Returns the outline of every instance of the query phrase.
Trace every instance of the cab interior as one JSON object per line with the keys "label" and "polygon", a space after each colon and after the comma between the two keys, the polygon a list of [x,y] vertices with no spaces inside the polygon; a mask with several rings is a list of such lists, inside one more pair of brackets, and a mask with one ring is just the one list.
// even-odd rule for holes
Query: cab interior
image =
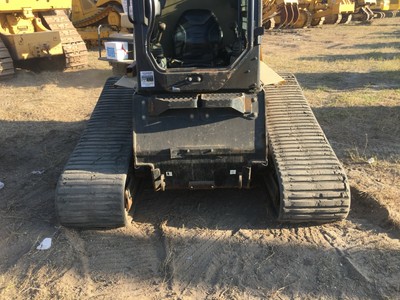
{"label": "cab interior", "polygon": [[232,64],[243,53],[247,46],[247,0],[166,0],[160,2],[160,14],[157,16],[150,32],[149,52],[160,68],[164,69],[183,68],[225,68]]}

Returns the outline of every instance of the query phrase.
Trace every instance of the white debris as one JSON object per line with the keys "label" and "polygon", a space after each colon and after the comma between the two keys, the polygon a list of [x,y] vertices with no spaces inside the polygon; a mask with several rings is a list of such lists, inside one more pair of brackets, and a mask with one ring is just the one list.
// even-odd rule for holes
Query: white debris
{"label": "white debris", "polygon": [[39,245],[37,248],[37,250],[47,250],[51,248],[52,240],[51,238],[45,238]]}
{"label": "white debris", "polygon": [[370,158],[366,161],[370,164],[371,164],[375,163],[375,159],[372,157],[373,158]]}
{"label": "white debris", "polygon": [[41,170],[35,170],[31,172],[31,174],[36,175],[41,175],[46,171],[43,169],[39,169]]}
{"label": "white debris", "polygon": [[0,190],[4,188],[5,184],[4,183],[0,181]]}

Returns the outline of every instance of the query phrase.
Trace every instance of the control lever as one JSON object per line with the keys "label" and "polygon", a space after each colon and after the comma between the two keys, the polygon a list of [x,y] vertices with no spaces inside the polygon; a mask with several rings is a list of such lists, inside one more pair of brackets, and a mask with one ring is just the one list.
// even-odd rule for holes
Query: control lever
{"label": "control lever", "polygon": [[158,27],[158,31],[156,36],[155,43],[156,45],[160,45],[162,36],[164,31],[166,30],[166,24],[161,22],[159,22]]}
{"label": "control lever", "polygon": [[163,33],[166,29],[166,24],[161,22],[159,22],[158,27],[158,31],[154,40],[153,41],[152,49],[151,51],[155,58],[156,58],[157,62],[161,67],[166,68],[167,64],[164,54],[163,48],[161,44],[161,41]]}

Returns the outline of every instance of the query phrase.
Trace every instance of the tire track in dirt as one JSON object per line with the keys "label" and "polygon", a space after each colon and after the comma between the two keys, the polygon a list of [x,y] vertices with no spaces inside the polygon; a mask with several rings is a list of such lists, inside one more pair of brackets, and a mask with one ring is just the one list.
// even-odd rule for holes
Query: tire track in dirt
{"label": "tire track in dirt", "polygon": [[[274,274],[276,286],[271,286],[269,292],[276,290],[283,294],[287,284],[278,285],[286,279],[290,281],[289,286],[292,291],[303,291],[298,294],[304,296],[306,291],[310,291],[310,279],[315,278],[317,284],[314,288],[314,297],[318,297],[316,292],[330,293],[334,297],[350,296],[352,294],[369,298],[392,298],[399,293],[398,279],[400,275],[400,242],[392,239],[386,232],[365,232],[359,229],[357,225],[347,221],[337,223],[307,227],[291,226],[268,230],[271,234],[264,233],[264,236],[252,235],[255,240],[261,240],[263,249],[270,245],[270,261],[258,267],[263,275]],[[257,252],[247,251],[247,261],[251,261],[259,255]],[[384,261],[391,261],[391,266],[386,265]],[[260,283],[264,280],[258,277],[257,279]],[[242,271],[248,274],[246,269]],[[289,297],[296,296],[288,294]]]}
{"label": "tire track in dirt", "polygon": [[[350,222],[347,222],[347,231],[340,228],[321,228],[321,234],[325,239],[337,253],[346,269],[348,277],[354,279],[362,286],[364,290],[369,292],[370,297],[381,299],[387,299],[400,292],[398,280],[400,276],[400,241],[391,239],[386,233],[376,233],[371,236],[370,232],[361,231],[355,226],[351,226]],[[385,264],[385,261],[390,261],[390,265]]]}
{"label": "tire track in dirt", "polygon": [[[178,297],[184,297],[205,298],[210,292],[217,296],[221,293],[228,294],[224,289],[231,280],[222,272],[224,265],[230,262],[230,252],[234,252],[234,246],[229,244],[243,228],[266,227],[266,220],[270,218],[263,202],[263,195],[260,190],[250,191],[237,191],[227,190],[223,191],[187,192],[145,193],[144,201],[138,205],[134,219],[143,224],[152,224],[159,230],[157,235],[163,247],[161,271],[165,287],[171,295]],[[238,264],[244,263],[238,260]],[[240,273],[240,267],[237,271]]]}
{"label": "tire track in dirt", "polygon": [[[172,194],[172,198],[166,194],[147,196],[149,201],[142,204],[137,211],[137,218],[144,224],[152,224],[158,231],[156,235],[162,246],[160,258],[163,283],[168,295],[172,297],[189,297],[198,298],[228,296],[228,291],[233,291],[242,298],[263,297],[296,297],[308,295],[312,298],[328,295],[334,298],[347,295],[371,298],[377,290],[358,275],[325,237],[323,232],[334,233],[337,245],[353,245],[364,231],[356,229],[358,225],[348,221],[317,226],[309,224],[303,225],[288,225],[265,221],[270,217],[265,209],[261,210],[258,203],[249,201],[244,194],[240,200],[232,193],[223,196],[229,199],[229,206],[221,195],[210,195],[206,193],[208,200],[199,199],[197,194]],[[381,236],[369,235],[369,239],[375,241],[377,248],[364,251],[360,248],[359,256],[354,264],[369,257],[375,257],[381,250],[388,260],[391,252],[378,245],[388,235],[383,231]],[[389,284],[382,289],[381,295],[394,296],[396,293],[393,285]],[[377,282],[382,282],[386,279],[380,275],[373,279]],[[248,196],[256,197],[261,195],[257,192]],[[254,214],[254,208],[259,209]],[[348,238],[354,235],[354,240]],[[382,273],[378,267],[378,273]]]}
{"label": "tire track in dirt", "polygon": [[[396,198],[397,191],[395,187],[396,183],[386,183],[378,187],[371,187],[372,184],[376,184],[376,182],[370,182],[369,186],[365,184],[360,185],[356,184],[357,188],[353,186],[351,190],[352,194],[352,208],[349,217],[352,221],[368,229],[372,227],[377,227],[380,231],[388,233],[393,239],[400,239],[400,211],[397,205],[389,200]],[[364,181],[366,181],[366,177],[364,174]],[[382,190],[379,192],[378,188]]]}
{"label": "tire track in dirt", "polygon": [[166,221],[159,226],[164,240],[165,254],[165,261],[164,265],[165,273],[164,279],[167,283],[170,290],[179,297],[190,296],[192,291],[188,291],[193,286],[202,285],[202,282],[214,284],[217,280],[222,265],[218,255],[218,251],[222,251],[221,246],[221,240],[225,239],[231,236],[231,232],[227,230],[221,231],[197,229],[181,229],[167,226]]}
{"label": "tire track in dirt", "polygon": [[155,291],[155,287],[161,282],[161,277],[159,272],[160,266],[160,243],[152,226],[139,226],[132,224],[126,228],[108,231],[81,231],[80,236],[83,241],[86,254],[84,260],[87,260],[88,273],[92,281],[96,286],[96,293],[92,295],[95,298],[101,297],[105,298],[112,297],[115,292],[112,286],[117,285],[120,291],[118,297],[126,297],[131,298],[145,295],[147,290]]}
{"label": "tire track in dirt", "polygon": [[365,281],[363,282],[368,285],[371,284],[371,280],[367,275],[366,273],[361,270],[349,256],[349,254],[335,243],[336,237],[329,232],[328,232],[324,230],[321,231],[322,235],[331,246],[332,248],[336,250],[339,256],[346,265],[350,274],[351,273],[355,276],[361,281]]}
{"label": "tire track in dirt", "polygon": [[85,289],[85,293],[89,298],[95,289],[95,285],[90,276],[89,264],[89,260],[85,248],[85,241],[81,237],[78,232],[68,229],[64,229],[64,233],[69,243],[73,248],[79,260],[80,266],[78,269],[82,271],[81,272],[83,277],[83,283],[82,285]]}
{"label": "tire track in dirt", "polygon": [[166,225],[166,220],[165,222],[160,223],[157,229],[156,233],[161,243],[160,259],[162,262],[160,266],[160,270],[163,278],[163,283],[167,285],[168,290],[173,290],[172,283],[174,274],[173,266],[171,262],[172,258],[172,253],[171,249],[170,242],[166,236],[167,233],[165,229]]}

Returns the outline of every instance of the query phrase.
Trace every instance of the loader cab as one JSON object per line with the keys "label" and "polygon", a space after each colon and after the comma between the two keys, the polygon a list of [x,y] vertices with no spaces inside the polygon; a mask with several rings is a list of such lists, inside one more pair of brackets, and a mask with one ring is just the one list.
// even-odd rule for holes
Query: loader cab
{"label": "loader cab", "polygon": [[261,36],[263,32],[261,24],[261,2],[253,0],[129,0],[132,6],[134,27],[138,81],[138,93],[161,93],[233,91],[259,91],[259,68]]}

